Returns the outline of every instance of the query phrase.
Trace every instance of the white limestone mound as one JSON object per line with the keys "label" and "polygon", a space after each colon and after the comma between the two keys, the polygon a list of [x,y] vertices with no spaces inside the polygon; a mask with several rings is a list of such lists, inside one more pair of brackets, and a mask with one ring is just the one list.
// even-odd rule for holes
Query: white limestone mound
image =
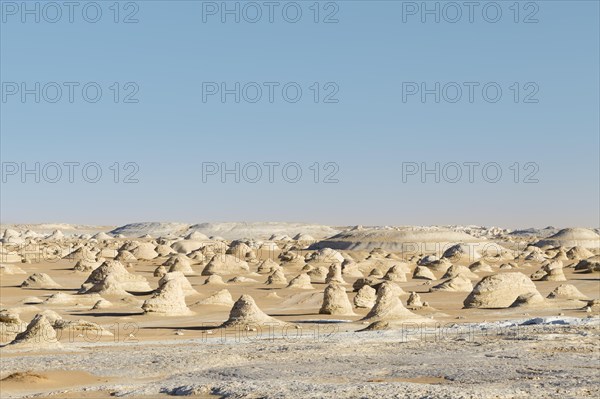
{"label": "white limestone mound", "polygon": [[397,294],[397,288],[394,283],[388,282],[383,282],[379,288],[377,294],[376,303],[366,316],[360,320],[372,322],[380,321],[401,320],[405,321],[410,320],[421,321],[421,317],[409,311],[402,303]]}
{"label": "white limestone mound", "polygon": [[230,293],[227,289],[223,289],[214,293],[207,297],[196,302],[191,306],[204,305],[212,305],[227,306],[231,306],[234,302],[232,297]]}
{"label": "white limestone mound", "polygon": [[278,263],[273,260],[269,258],[259,263],[258,268],[258,273],[272,273],[276,270],[281,268],[281,267]]}
{"label": "white limestone mound", "polygon": [[385,280],[395,282],[407,282],[406,274],[410,272],[407,264],[403,263],[404,264],[396,265],[392,266],[387,272],[383,278]]}
{"label": "white limestone mound", "polygon": [[367,285],[373,287],[382,282],[380,281],[382,280],[375,278],[371,277],[367,277],[365,278],[360,278],[356,280],[353,284],[353,290],[356,292],[360,290],[363,286]]}
{"label": "white limestone mound", "polygon": [[75,261],[83,260],[94,261],[96,260],[96,251],[84,246],[82,246],[72,251],[62,258],[65,259]]}
{"label": "white limestone mound", "polygon": [[209,240],[209,237],[206,235],[198,231],[194,231],[190,233],[184,238],[187,240],[205,241]]}
{"label": "white limestone mound", "polygon": [[456,277],[461,276],[465,278],[474,280],[478,280],[481,278],[477,274],[473,273],[468,267],[464,266],[456,265],[452,265],[446,272],[441,279],[447,279]]}
{"label": "white limestone mound", "polygon": [[90,272],[92,271],[101,265],[101,264],[107,259],[101,258],[97,261],[93,260],[82,259],[78,261],[77,262],[73,268],[73,270],[77,271],[78,272]]}
{"label": "white limestone mound", "polygon": [[126,250],[119,250],[117,256],[113,259],[121,262],[130,263],[135,262],[138,260],[130,251]]}
{"label": "white limestone mound", "polygon": [[333,263],[329,268],[328,274],[327,275],[325,281],[328,284],[347,284],[343,278],[342,276],[342,272],[341,263]]}
{"label": "white limestone mound", "polygon": [[566,255],[567,255],[568,259],[575,260],[586,259],[591,257],[594,256],[594,253],[583,247],[579,246],[575,246],[573,247],[567,251]]}
{"label": "white limestone mound", "polygon": [[239,259],[234,256],[226,254],[224,255],[220,254],[214,256],[202,271],[202,275],[207,275],[217,274],[221,275],[236,274],[244,273],[249,271],[249,267],[247,262]]}
{"label": "white limestone mound", "polygon": [[444,273],[452,266],[452,264],[448,259],[444,258],[430,262],[427,266],[430,270],[437,272]]}
{"label": "white limestone mound", "polygon": [[376,300],[377,294],[375,289],[367,285],[365,285],[359,289],[353,301],[355,307],[360,308],[366,308],[371,309],[374,305]]}
{"label": "white limestone mound", "polygon": [[287,285],[288,283],[287,279],[281,269],[278,269],[273,272],[268,278],[266,282],[267,285]]}
{"label": "white limestone mound", "polygon": [[83,293],[87,294],[92,293],[96,293],[101,295],[120,296],[130,296],[131,294],[126,291],[121,283],[115,275],[109,275],[100,281],[92,285],[86,284],[82,288],[78,293]]}
{"label": "white limestone mound", "polygon": [[192,286],[189,280],[185,276],[182,272],[174,271],[175,272],[170,272],[161,277],[159,281],[159,287],[163,285],[167,282],[173,280],[178,280],[180,284],[185,296],[197,295],[198,293]]}
{"label": "white limestone mound", "polygon": [[317,251],[307,255],[306,259],[308,262],[325,263],[343,263],[345,259],[341,253],[331,248],[326,247],[318,250]]}
{"label": "white limestone mound", "polygon": [[86,295],[73,295],[62,292],[59,292],[54,294],[47,298],[44,302],[46,305],[59,306],[71,306],[76,305],[85,306],[89,306],[94,303],[101,299],[100,295],[96,294]]}
{"label": "white limestone mound", "polygon": [[473,289],[473,285],[470,279],[465,277],[462,274],[457,276],[453,277],[446,281],[431,288],[430,291],[434,292],[435,291],[460,292],[471,292]]}
{"label": "white limestone mound", "polygon": [[314,288],[311,283],[311,279],[309,275],[305,273],[302,273],[291,280],[286,288],[303,289],[312,289]]}
{"label": "white limestone mound", "polygon": [[591,300],[587,296],[580,292],[574,285],[568,284],[561,284],[552,291],[546,298],[553,299],[558,299],[579,300]]}
{"label": "white limestone mound", "polygon": [[600,256],[593,256],[593,257],[579,261],[574,268],[575,271],[583,273],[589,273],[600,272]]}
{"label": "white limestone mound", "polygon": [[89,339],[96,339],[102,336],[113,336],[112,332],[109,331],[100,326],[99,324],[81,319],[77,320],[65,320],[55,312],[47,310],[42,313],[48,320],[57,332],[65,331],[65,335],[71,336],[80,336]]}
{"label": "white limestone mound", "polygon": [[188,256],[191,260],[200,263],[204,263],[207,258],[207,257],[201,250],[197,250],[190,253]]}
{"label": "white limestone mound", "polygon": [[522,307],[543,307],[547,305],[545,298],[539,293],[530,292],[518,296],[515,300],[510,306],[511,308]]}
{"label": "white limestone mound", "polygon": [[569,247],[579,246],[588,249],[600,249],[600,235],[592,230],[584,228],[566,228],[547,238],[538,241],[535,245],[538,247],[549,245],[556,247],[560,246]]}
{"label": "white limestone mound", "polygon": [[27,274],[24,270],[17,266],[12,264],[0,264],[0,275],[8,275],[23,274]]}
{"label": "white limestone mound", "polygon": [[90,293],[94,292],[103,293],[111,293],[125,291],[143,292],[152,290],[146,279],[142,276],[135,275],[128,272],[126,268],[119,261],[109,260],[104,262],[101,266],[94,270],[83,284],[79,292],[82,293]]}
{"label": "white limestone mound", "polygon": [[307,272],[311,279],[311,282],[322,282],[320,283],[326,282],[327,277],[329,273],[329,269],[323,266],[311,267],[313,266],[306,265],[302,270]]}
{"label": "white limestone mound", "polygon": [[180,279],[175,278],[165,282],[164,284],[160,286],[150,299],[148,299],[143,303],[142,308],[145,313],[153,313],[170,316],[191,314],[192,313],[186,304],[184,292],[182,288]]}
{"label": "white limestone mound", "polygon": [[250,295],[244,294],[234,304],[230,312],[228,320],[221,325],[222,328],[236,327],[257,328],[261,328],[268,324],[271,328],[277,325],[281,326],[287,324],[265,314],[256,304],[254,300]]}
{"label": "white limestone mound", "polygon": [[442,257],[448,259],[452,262],[456,263],[461,262],[466,262],[471,263],[476,261],[480,259],[481,255],[478,249],[479,246],[477,244],[469,243],[458,243],[445,250]]}
{"label": "white limestone mound", "polygon": [[469,268],[472,272],[476,273],[485,272],[491,273],[493,271],[492,267],[488,264],[482,261],[477,261],[469,266]]}
{"label": "white limestone mound", "polygon": [[569,259],[566,254],[566,253],[562,247],[561,246],[557,252],[551,256],[549,255],[552,255],[547,253],[548,256],[550,257],[555,261],[565,261],[569,260]]}
{"label": "white limestone mound", "polygon": [[100,310],[107,309],[113,306],[113,304],[109,301],[103,298],[102,298],[95,303],[91,309],[92,310]]}
{"label": "white limestone mound", "polygon": [[90,238],[95,239],[99,241],[106,240],[112,240],[113,238],[113,237],[104,232],[99,232],[97,233]]}
{"label": "white limestone mound", "polygon": [[234,243],[227,249],[226,254],[232,255],[242,260],[252,259],[256,257],[256,255],[254,251],[249,245],[244,242],[239,241]]}
{"label": "white limestone mound", "polygon": [[530,293],[539,293],[534,283],[525,275],[519,272],[508,272],[488,276],[483,278],[474,288],[463,303],[465,308],[507,308],[515,301],[518,296]]}
{"label": "white limestone mound", "polygon": [[159,256],[159,257],[163,257],[171,255],[176,253],[171,247],[165,244],[160,244],[156,246],[155,250]]}
{"label": "white limestone mound", "polygon": [[557,267],[559,268],[549,268],[546,275],[541,278],[542,281],[567,281],[562,267]]}
{"label": "white limestone mound", "polygon": [[293,237],[293,240],[306,244],[312,243],[317,241],[312,235],[304,233],[299,233]]}
{"label": "white limestone mound", "polygon": [[214,275],[210,275],[205,281],[204,284],[207,285],[224,285],[226,284],[223,279],[220,275],[212,274]]}
{"label": "white limestone mound", "polygon": [[0,341],[5,342],[14,340],[15,336],[19,333],[25,331],[28,324],[21,320],[18,313],[13,310],[3,309],[0,312]]}
{"label": "white limestone mound", "polygon": [[359,278],[363,277],[363,274],[359,268],[357,263],[354,261],[344,261],[342,265],[342,275],[347,278]]}
{"label": "white limestone mound", "polygon": [[440,260],[437,256],[433,255],[427,255],[421,258],[417,261],[417,265],[422,266],[428,266],[431,264]]}
{"label": "white limestone mound", "polygon": [[551,281],[566,281],[563,269],[563,263],[560,261],[551,261],[545,265],[539,270],[532,274],[531,278],[532,280]]}
{"label": "white limestone mound", "polygon": [[26,330],[16,335],[15,339],[9,344],[20,349],[59,349],[63,347],[58,340],[56,332],[46,317],[38,313],[27,326]]}
{"label": "white limestone mound", "polygon": [[323,302],[319,312],[320,314],[339,315],[354,315],[351,302],[350,301],[344,287],[341,284],[333,283],[328,285],[324,292]]}
{"label": "white limestone mound", "polygon": [[413,279],[415,279],[436,280],[436,278],[432,271],[428,268],[424,266],[417,266],[414,271],[413,274]]}
{"label": "white limestone mound", "polygon": [[189,275],[195,274],[195,271],[192,269],[190,260],[184,255],[179,254],[173,257],[168,260],[162,266],[169,266],[169,272],[179,272],[184,274]]}
{"label": "white limestone mound", "polygon": [[202,248],[206,245],[206,241],[191,239],[181,240],[176,242],[171,245],[172,251],[182,254],[189,254]]}
{"label": "white limestone mound", "polygon": [[423,303],[419,294],[415,292],[411,292],[409,297],[407,300],[407,308],[418,309],[422,307],[423,307]]}
{"label": "white limestone mound", "polygon": [[44,273],[35,273],[30,275],[26,280],[22,282],[21,287],[24,288],[53,289],[60,288],[62,287],[57,283],[48,275]]}
{"label": "white limestone mound", "polygon": [[151,243],[147,242],[140,243],[135,249],[134,248],[131,252],[133,256],[140,260],[151,260],[157,258],[159,254],[155,250],[155,245]]}
{"label": "white limestone mound", "polygon": [[547,257],[543,254],[539,252],[533,252],[533,251],[524,256],[524,260],[527,261],[540,263],[546,261]]}

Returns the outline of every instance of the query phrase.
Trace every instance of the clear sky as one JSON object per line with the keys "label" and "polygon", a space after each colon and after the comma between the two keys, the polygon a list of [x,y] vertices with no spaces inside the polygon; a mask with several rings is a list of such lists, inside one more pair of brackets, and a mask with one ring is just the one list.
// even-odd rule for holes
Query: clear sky
{"label": "clear sky", "polygon": [[[337,225],[478,224],[516,228],[534,226],[600,226],[599,1],[476,2],[324,1],[269,2],[135,1],[76,2],[72,9],[59,2],[14,2],[1,0],[0,76],[2,91],[0,123],[2,172],[1,221],[8,223],[58,222],[115,225],[139,221],[299,221]],[[222,166],[235,172],[220,176]],[[103,175],[93,184],[98,168]],[[236,182],[236,161],[241,181]],[[421,176],[423,168],[435,171]]]}

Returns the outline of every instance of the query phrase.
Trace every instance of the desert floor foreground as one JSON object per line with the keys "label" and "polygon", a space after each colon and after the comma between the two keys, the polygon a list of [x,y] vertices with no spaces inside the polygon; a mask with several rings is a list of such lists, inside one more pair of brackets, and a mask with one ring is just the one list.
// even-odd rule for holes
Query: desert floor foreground
{"label": "desert floor foreground", "polygon": [[[97,327],[82,329],[77,323],[57,331],[59,347],[9,345],[19,331],[9,331],[3,326],[0,353],[0,397],[5,398],[38,397],[71,398],[140,397],[144,398],[183,395],[202,398],[224,397],[239,398],[389,398],[583,398],[600,396],[600,309],[591,303],[600,296],[600,275],[595,268],[590,273],[574,269],[582,260],[568,251],[571,246],[547,245],[537,249],[530,245],[542,237],[513,238],[503,233],[485,240],[499,244],[506,255],[485,257],[487,270],[473,267],[472,285],[491,275],[518,272],[530,277],[550,262],[561,269],[559,280],[532,279],[534,287],[544,299],[542,303],[498,308],[466,308],[463,303],[470,292],[429,291],[435,286],[451,279],[444,276],[449,265],[462,266],[463,276],[477,260],[469,256],[441,263],[439,250],[404,253],[381,250],[320,251],[295,240],[247,239],[243,255],[232,251],[249,269],[235,273],[221,273],[223,284],[206,284],[205,266],[227,249],[240,248],[240,243],[213,237],[204,239],[201,249],[181,250],[181,244],[200,242],[180,234],[165,238],[91,237],[27,238],[36,250],[22,251],[26,244],[5,238],[1,250],[10,261],[1,263],[23,269],[23,275],[5,268],[0,281],[0,307],[27,324],[38,314],[54,315],[67,321],[95,322]],[[330,284],[341,285],[350,303],[354,303],[356,281],[371,276],[373,286],[390,280],[383,277],[393,265],[404,265],[407,277],[393,281],[401,289],[395,296],[415,315],[415,320],[393,320],[381,330],[360,331],[373,325],[364,319],[371,307],[352,307],[352,314],[320,314],[325,290]],[[91,273],[73,270],[81,247],[91,251],[93,261],[103,262],[145,243],[156,249],[170,247],[180,252],[122,262],[130,274],[146,280],[151,290],[116,293],[78,293]],[[191,271],[183,274],[196,292],[184,297],[189,313],[174,315],[143,311],[144,303],[160,290],[160,276],[154,272],[169,259],[190,263]],[[260,323],[252,326],[219,328],[229,318],[233,303],[242,295],[250,295],[258,307],[281,324]],[[322,268],[334,274],[336,262],[344,282],[332,284],[323,274],[311,274],[312,289],[288,288],[286,283],[264,284],[272,273],[259,268],[267,258],[274,262],[289,283],[295,276]],[[21,287],[21,283],[34,273],[44,273],[57,283],[56,287]],[[549,294],[564,283],[574,286],[582,298],[547,299]],[[196,303],[225,288],[234,301],[220,306]],[[41,248],[61,248],[62,254],[54,260],[35,259]],[[414,278],[413,272],[421,264],[432,272],[434,281]],[[410,292],[418,293],[426,306],[409,307],[406,302]],[[597,266],[597,249],[592,248],[586,257]],[[99,298],[110,302],[108,307],[94,307]],[[437,262],[427,263],[426,255],[436,255]],[[267,249],[265,243],[277,243],[277,250]]]}
{"label": "desert floor foreground", "polygon": [[[94,397],[91,392],[98,391],[115,396],[158,397],[157,393],[210,397],[209,392],[217,396],[249,398],[268,397],[302,398],[313,397],[353,398],[358,397],[463,398],[569,398],[598,397],[600,390],[598,365],[599,320],[590,321],[581,325],[557,325],[507,326],[503,324],[445,329],[443,333],[428,329],[425,335],[395,331],[333,334],[319,338],[287,339],[279,338],[250,342],[243,338],[238,343],[232,335],[225,344],[217,340],[188,339],[168,342],[151,341],[105,345],[75,345],[67,352],[3,355],[3,370],[35,370],[36,374],[47,375],[50,380],[23,385],[2,383],[3,397],[19,397],[48,390],[57,392],[56,397],[76,397],[63,394],[86,385],[86,397]],[[63,370],[62,377],[49,371],[57,368],[64,370],[76,370],[75,375]]]}

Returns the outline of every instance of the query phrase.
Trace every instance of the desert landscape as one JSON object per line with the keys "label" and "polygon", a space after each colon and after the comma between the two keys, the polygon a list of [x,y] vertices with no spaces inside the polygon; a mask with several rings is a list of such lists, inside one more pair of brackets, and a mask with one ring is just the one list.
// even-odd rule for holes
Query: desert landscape
{"label": "desert landscape", "polygon": [[2,225],[0,256],[1,397],[6,398],[42,397],[55,398],[153,397],[186,396],[204,398],[345,398],[368,397],[422,398],[583,398],[600,396],[600,237],[598,228],[555,228],[514,230],[473,226],[392,227],[334,226],[274,222],[270,223],[138,223],[121,226],[39,225]]}

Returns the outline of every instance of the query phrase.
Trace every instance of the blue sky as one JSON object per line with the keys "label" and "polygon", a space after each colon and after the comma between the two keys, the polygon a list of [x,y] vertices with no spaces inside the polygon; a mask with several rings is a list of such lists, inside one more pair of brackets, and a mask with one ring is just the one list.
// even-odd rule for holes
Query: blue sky
{"label": "blue sky", "polygon": [[[381,1],[318,2],[318,24],[315,20],[315,1],[278,2],[270,24],[265,2],[227,2],[227,7],[240,6],[240,23],[230,14],[221,22],[222,2],[182,1],[119,2],[119,15],[115,15],[114,1],[96,1],[103,14],[94,24],[96,6],[80,1],[70,23],[66,7],[55,23],[47,22],[58,15],[42,2],[27,1],[32,10],[39,3],[40,23],[21,9],[21,2],[2,2],[0,78],[2,82],[1,127],[2,188],[0,196],[1,222],[34,223],[52,221],[111,225],[137,221],[300,221],[339,225],[467,224],[511,226],[600,226],[599,203],[599,86],[599,3],[595,1],[556,1],[518,2],[518,17],[513,1],[478,2],[471,23],[464,2],[426,2],[432,10],[438,3],[440,23],[421,11],[423,2]],[[262,177],[255,183],[227,174],[223,183],[219,174],[202,177],[203,163],[233,169],[236,162],[254,177],[253,163],[261,165]],[[240,82],[240,101],[206,93],[207,86],[234,88]],[[82,178],[81,166],[93,163],[102,170],[102,178],[94,184]],[[440,102],[434,96],[407,95],[407,87],[432,88],[439,82]],[[85,100],[81,88],[87,84],[93,89],[100,86],[103,95],[94,103]],[[281,166],[292,163],[303,172],[299,182],[281,174]],[[481,170],[486,164],[502,171],[502,178],[492,184],[494,173],[483,176]],[[288,84],[290,101],[297,86],[303,93],[297,102],[287,102],[281,88]],[[440,182],[431,174],[420,177],[421,166],[432,169],[439,163]],[[21,98],[22,85],[33,90],[39,81],[39,104],[32,93]],[[80,162],[70,183],[64,162]],[[31,169],[40,163],[39,184],[34,173],[21,177],[23,166]],[[258,4],[263,15],[255,24],[243,20],[253,18],[253,5]],[[466,176],[468,162],[478,162],[472,183]],[[61,166],[62,177],[52,184],[53,162]],[[265,162],[279,162],[271,183]],[[451,183],[456,164],[461,165],[462,178]],[[73,102],[69,102],[66,82],[74,82]],[[62,86],[62,97],[53,104],[55,85]],[[125,175],[135,170],[136,183],[124,183]],[[326,174],[333,171],[338,182],[324,183]],[[405,175],[409,164],[420,168],[416,175]],[[455,15],[457,3],[463,16],[455,23],[449,22]],[[275,88],[273,102],[269,102],[267,81]],[[470,103],[466,82],[472,82],[474,98]],[[456,86],[462,87],[462,96],[452,103]],[[260,99],[253,103],[257,85],[263,89]],[[293,19],[298,8],[303,14],[296,23],[285,21]],[[492,102],[497,86],[503,91],[497,102]],[[115,184],[115,161],[121,171]],[[482,87],[491,87],[486,101]],[[315,184],[315,161],[320,172]],[[123,23],[126,18],[139,20],[135,23]],[[515,184],[515,168],[521,170]]]}

